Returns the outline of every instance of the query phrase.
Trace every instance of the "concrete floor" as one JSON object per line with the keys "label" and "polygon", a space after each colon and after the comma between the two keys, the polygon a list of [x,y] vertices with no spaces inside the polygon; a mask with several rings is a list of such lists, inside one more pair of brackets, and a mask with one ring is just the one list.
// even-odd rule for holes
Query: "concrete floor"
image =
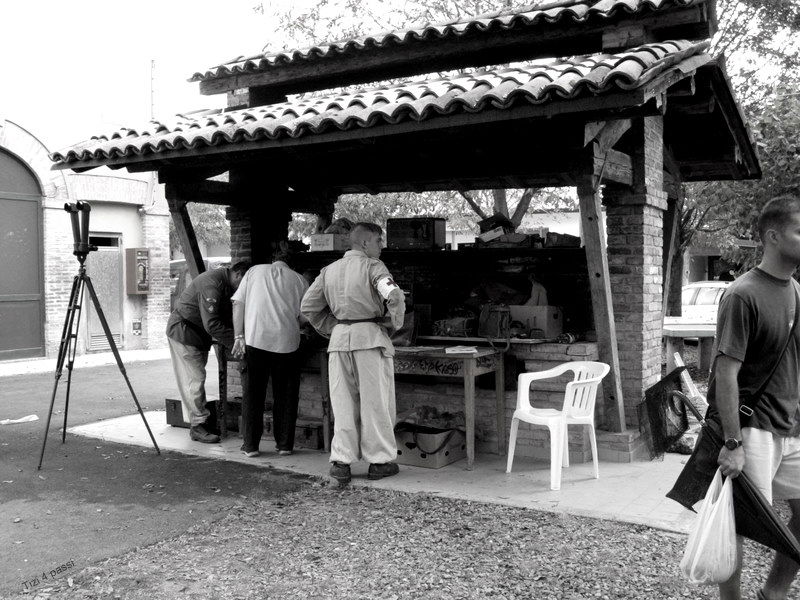
{"label": "concrete floor", "polygon": [[[574,464],[563,470],[561,491],[550,491],[549,463],[517,457],[511,474],[505,473],[506,457],[492,454],[478,454],[472,472],[465,469],[465,459],[438,469],[403,466],[399,475],[375,482],[366,480],[366,463],[353,464],[353,484],[407,492],[421,493],[620,521],[646,525],[674,532],[688,532],[694,518],[693,514],[665,496],[681,469],[687,457],[668,453],[662,461],[625,463],[600,462],[600,479],[593,479],[592,463]],[[165,411],[148,411],[146,417],[161,450],[172,450],[180,453],[327,478],[329,454],[319,451],[300,449],[288,457],[276,455],[271,440],[264,439],[261,446],[262,454],[255,458],[246,458],[240,450],[241,441],[235,434],[219,444],[200,444],[189,439],[188,430],[167,425]],[[75,435],[138,446],[153,447],[140,416],[135,414],[72,427],[67,430]]]}

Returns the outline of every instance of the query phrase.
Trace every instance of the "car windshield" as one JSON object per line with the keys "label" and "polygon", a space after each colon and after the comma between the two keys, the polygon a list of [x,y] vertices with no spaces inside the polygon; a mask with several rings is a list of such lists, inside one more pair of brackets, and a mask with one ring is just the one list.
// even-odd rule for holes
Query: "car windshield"
{"label": "car windshield", "polygon": [[715,305],[722,290],[718,288],[708,287],[704,287],[699,289],[694,305]]}

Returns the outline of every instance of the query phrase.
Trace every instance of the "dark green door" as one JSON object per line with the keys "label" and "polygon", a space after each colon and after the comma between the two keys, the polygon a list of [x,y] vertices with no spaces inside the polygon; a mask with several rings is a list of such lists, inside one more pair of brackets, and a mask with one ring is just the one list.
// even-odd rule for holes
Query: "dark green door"
{"label": "dark green door", "polygon": [[41,190],[36,178],[19,159],[0,149],[0,360],[42,356],[44,352],[43,268]]}

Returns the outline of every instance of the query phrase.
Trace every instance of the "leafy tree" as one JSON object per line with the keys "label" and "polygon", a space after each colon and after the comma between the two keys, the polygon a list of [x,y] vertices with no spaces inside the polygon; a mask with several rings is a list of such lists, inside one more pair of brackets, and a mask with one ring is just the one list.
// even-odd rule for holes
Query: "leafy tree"
{"label": "leafy tree", "polygon": [[[197,239],[209,248],[215,245],[230,246],[230,224],[225,217],[225,206],[199,203],[188,203],[188,209]],[[177,235],[172,220],[170,219],[169,231],[170,249],[171,254],[181,250]]]}
{"label": "leafy tree", "polygon": [[736,243],[737,239],[756,240],[756,221],[763,205],[773,197],[800,189],[800,83],[776,88],[751,117],[753,141],[758,149],[763,175],[761,180],[738,182],[711,182],[690,186],[684,217],[684,246],[697,238],[720,246],[725,250],[723,257],[729,260],[742,263],[743,268],[750,268],[758,259],[751,250],[741,250]]}

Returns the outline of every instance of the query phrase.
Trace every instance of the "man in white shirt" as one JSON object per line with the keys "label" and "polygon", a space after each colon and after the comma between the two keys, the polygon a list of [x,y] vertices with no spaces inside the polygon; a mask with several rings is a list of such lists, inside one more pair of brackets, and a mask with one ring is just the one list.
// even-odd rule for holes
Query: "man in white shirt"
{"label": "man in white shirt", "polygon": [[273,392],[273,429],[278,455],[287,455],[293,452],[295,430],[299,397],[300,369],[299,347],[301,336],[301,321],[300,304],[308,285],[307,281],[286,264],[289,254],[287,246],[283,243],[273,256],[273,263],[255,265],[248,270],[232,299],[235,338],[233,353],[237,358],[244,358],[242,411],[242,451],[249,457],[259,456],[259,441],[263,433],[263,419],[267,386],[271,377]]}

